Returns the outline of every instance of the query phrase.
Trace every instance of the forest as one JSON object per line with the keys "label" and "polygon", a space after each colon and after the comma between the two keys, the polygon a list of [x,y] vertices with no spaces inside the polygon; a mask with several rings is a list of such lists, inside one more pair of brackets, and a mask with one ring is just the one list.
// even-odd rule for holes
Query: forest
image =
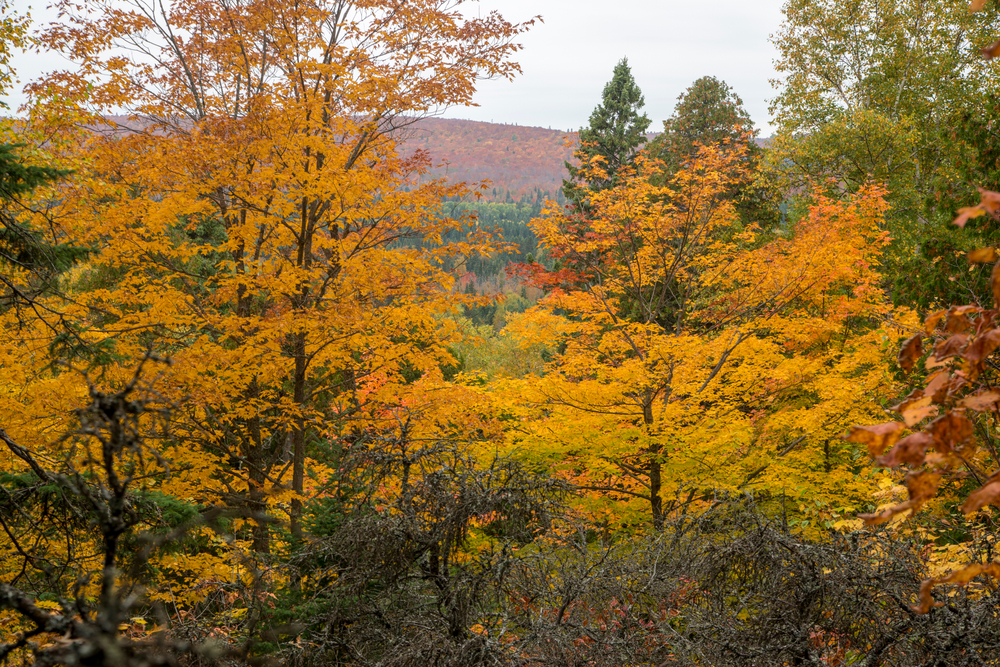
{"label": "forest", "polygon": [[[60,53],[67,68],[26,83],[27,103],[0,119],[0,652],[7,665],[122,667],[287,665],[291,667],[959,666],[1000,665],[1000,567],[993,507],[1000,503],[1000,144],[997,139],[1000,6],[978,0],[787,0],[771,39],[778,53],[772,136],[763,142],[736,91],[713,75],[692,82],[661,127],[653,127],[626,58],[619,62],[567,155],[559,185],[535,179],[549,134],[506,126],[525,145],[500,167],[525,182],[447,180],[418,125],[470,102],[479,79],[516,77],[521,38],[538,20],[514,24],[495,12],[462,13],[459,0],[55,0],[59,21],[37,27],[13,0],[0,0],[0,91],[16,86],[20,53]],[[447,134],[440,143],[459,156],[464,144]]]}

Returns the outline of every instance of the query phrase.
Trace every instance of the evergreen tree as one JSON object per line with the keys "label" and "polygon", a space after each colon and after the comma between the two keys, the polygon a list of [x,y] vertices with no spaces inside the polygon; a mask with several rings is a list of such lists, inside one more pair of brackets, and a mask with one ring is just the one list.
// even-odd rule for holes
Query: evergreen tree
{"label": "evergreen tree", "polygon": [[739,96],[723,81],[711,76],[706,76],[697,80],[679,97],[673,115],[663,123],[664,131],[650,143],[647,151],[650,156],[665,162],[667,179],[696,154],[699,146],[723,143],[745,151],[748,162],[747,177],[737,184],[733,193],[740,218],[747,222],[752,221],[769,228],[779,221],[782,196],[774,183],[756,168],[764,154],[756,142],[757,131]]}
{"label": "evergreen tree", "polygon": [[580,130],[580,146],[574,155],[581,163],[588,162],[596,156],[604,157],[604,168],[610,178],[597,181],[584,181],[579,174],[579,169],[567,162],[569,178],[563,181],[563,192],[568,200],[582,209],[588,191],[608,188],[615,184],[615,176],[621,168],[631,162],[639,146],[646,141],[645,133],[650,123],[649,117],[639,112],[644,105],[644,98],[631,73],[626,57],[614,67],[613,77],[603,90],[602,101],[591,114],[589,127]]}
{"label": "evergreen tree", "polygon": [[49,167],[26,165],[21,154],[24,144],[0,144],[0,309],[22,301],[30,301],[39,292],[50,287],[51,282],[74,262],[86,254],[86,250],[70,244],[53,242],[23,219],[28,217],[28,205],[21,199],[45,183],[67,176],[70,172]]}
{"label": "evergreen tree", "polygon": [[672,117],[663,122],[664,132],[650,144],[649,151],[655,157],[664,161],[673,171],[697,153],[697,146],[726,142],[737,144],[746,144],[750,155],[756,157],[760,152],[754,141],[757,133],[740,97],[723,81],[711,76],[705,76],[695,81],[685,92],[680,95]]}

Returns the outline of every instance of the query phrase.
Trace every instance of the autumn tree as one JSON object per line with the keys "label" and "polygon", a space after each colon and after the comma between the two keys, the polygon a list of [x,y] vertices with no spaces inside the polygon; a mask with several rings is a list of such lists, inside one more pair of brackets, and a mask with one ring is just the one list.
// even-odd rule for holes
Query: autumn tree
{"label": "autumn tree", "polygon": [[648,149],[651,156],[664,162],[668,175],[676,172],[682,164],[696,156],[700,146],[721,144],[741,150],[746,162],[740,182],[734,186],[733,193],[739,215],[746,221],[771,226],[777,221],[780,197],[776,185],[768,172],[758,169],[763,153],[756,141],[758,133],[741,99],[725,82],[709,75],[697,80],[679,97],[672,116],[663,123],[664,131],[651,142]]}
{"label": "autumn tree", "polygon": [[[26,216],[25,205],[26,195],[43,185],[68,174],[68,172],[32,163],[32,154],[25,143],[0,143],[0,267],[0,283],[4,288],[0,298],[0,308],[29,305],[38,291],[51,286],[51,280],[81,254],[80,249],[46,243],[37,231],[25,227],[21,221]],[[12,12],[9,3],[0,1],[0,96],[4,95],[17,78],[11,62],[13,50],[26,48],[30,40],[28,32],[28,17]],[[0,128],[5,140],[18,134],[10,120],[0,120]],[[7,106],[0,101],[0,107]]]}
{"label": "autumn tree", "polygon": [[589,191],[602,189],[616,184],[616,174],[624,167],[630,164],[637,150],[646,140],[645,133],[650,123],[648,117],[640,112],[645,103],[642,93],[632,75],[627,58],[623,58],[614,68],[612,79],[606,84],[602,93],[602,101],[591,114],[588,127],[581,129],[579,133],[579,147],[573,156],[579,163],[586,164],[597,158],[603,162],[602,176],[573,164],[565,163],[570,177],[563,182],[563,194],[578,208],[586,199]]}
{"label": "autumn tree", "polygon": [[[527,457],[548,460],[586,488],[643,504],[657,529],[672,511],[722,490],[758,489],[772,499],[784,494],[833,504],[865,492],[856,485],[857,451],[830,445],[829,425],[843,423],[855,410],[875,415],[878,406],[857,396],[873,397],[890,380],[869,365],[883,356],[881,341],[899,337],[877,284],[879,250],[886,238],[878,229],[886,207],[881,190],[868,188],[847,204],[821,199],[788,238],[766,242],[756,226],[741,224],[729,194],[743,167],[741,151],[707,146],[664,185],[655,185],[665,166],[639,155],[635,167],[621,171],[619,186],[591,194],[592,214],[583,232],[575,215],[554,207],[531,224],[561,268],[549,272],[535,265],[528,272],[552,292],[530,315],[509,325],[525,341],[559,343],[544,377],[530,382],[509,381],[498,391],[528,426],[511,441]],[[613,521],[637,521],[635,514],[616,506]],[[811,468],[817,449],[826,462],[823,471]]]}
{"label": "autumn tree", "polygon": [[754,154],[760,151],[752,141],[758,133],[740,97],[723,81],[711,76],[706,76],[698,79],[679,96],[672,116],[663,122],[663,132],[650,143],[649,154],[664,161],[674,170],[682,163],[696,155],[699,146],[721,143],[743,144],[748,153]]}
{"label": "autumn tree", "polygon": [[[513,76],[516,37],[528,26],[511,24],[496,14],[465,20],[452,2],[417,0],[389,5],[377,2],[281,3],[176,2],[167,5],[136,0],[130,3],[61,4],[63,19],[43,32],[40,43],[65,55],[75,66],[31,85],[33,122],[46,127],[61,165],[75,168],[76,175],[63,186],[51,224],[57,237],[86,244],[94,254],[72,279],[73,299],[47,304],[77,337],[100,346],[105,377],[125,377],[127,364],[150,346],[173,359],[161,389],[186,407],[173,413],[175,442],[162,453],[171,473],[157,482],[163,492],[196,504],[243,506],[256,517],[275,508],[290,515],[293,535],[299,535],[308,450],[327,451],[376,412],[374,403],[395,401],[400,387],[451,362],[445,343],[454,331],[440,315],[453,309],[452,276],[440,269],[445,256],[488,249],[488,238],[475,232],[456,244],[427,243],[428,249],[390,247],[394,240],[410,235],[438,241],[448,229],[467,228],[470,221],[439,216],[439,201],[464,190],[435,181],[417,187],[413,180],[430,165],[426,153],[402,158],[396,150],[402,131],[418,117],[470,101],[477,76]],[[58,403],[80,394],[79,382],[70,371],[38,383],[34,374],[53,360],[78,364],[66,339],[53,340],[42,317],[16,336],[37,353],[6,367],[1,385],[24,389],[4,396],[3,420],[20,441],[42,450],[58,446],[43,434],[48,420],[59,419]],[[254,530],[253,550],[270,551],[269,529],[262,523]]]}
{"label": "autumn tree", "polygon": [[[892,209],[886,220],[894,238],[890,275],[910,275],[929,262],[938,267],[943,303],[962,290],[947,290],[948,285],[962,280],[961,269],[952,260],[965,249],[954,235],[928,234],[929,222],[945,220],[950,215],[953,187],[961,166],[972,158],[970,148],[952,134],[972,100],[995,93],[995,79],[979,51],[990,40],[997,9],[993,4],[979,14],[968,13],[963,2],[886,2],[882,0],[794,0],[783,7],[785,21],[772,39],[780,55],[776,62],[778,94],[771,105],[778,129],[768,149],[768,159],[789,190],[824,181],[851,193],[873,179],[887,186]],[[896,301],[918,302],[923,296],[904,279],[894,286]]]}

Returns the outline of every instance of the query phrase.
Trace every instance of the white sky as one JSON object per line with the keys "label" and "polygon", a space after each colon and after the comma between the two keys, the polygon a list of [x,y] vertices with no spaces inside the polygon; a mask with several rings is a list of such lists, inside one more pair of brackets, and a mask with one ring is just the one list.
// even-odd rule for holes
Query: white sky
{"label": "white sky", "polygon": [[[525,49],[516,55],[524,73],[514,81],[481,81],[475,99],[478,107],[449,109],[445,117],[572,130],[585,126],[617,61],[627,56],[636,81],[644,93],[651,131],[660,131],[662,121],[671,115],[678,96],[698,77],[711,75],[726,81],[741,98],[763,137],[772,134],[766,101],[776,94],[768,82],[774,75],[772,62],[777,54],[767,38],[780,27],[782,0],[717,0],[711,4],[684,0],[618,0],[611,2],[592,0],[482,0],[469,6],[468,12],[497,10],[510,21],[523,21],[541,13],[545,23],[538,23],[520,40]],[[30,54],[13,60],[21,81],[27,81],[45,72],[66,66],[57,55]],[[52,20],[44,8],[49,0],[13,0],[14,9],[22,14],[30,9],[35,20]],[[5,99],[15,110],[24,98],[14,93]]]}
{"label": "white sky", "polygon": [[672,115],[678,96],[698,78],[708,75],[723,79],[740,97],[763,137],[771,134],[768,102],[776,93],[768,81],[776,76],[772,64],[778,54],[767,38],[780,28],[782,0],[719,0],[709,3],[675,0],[479,0],[481,10],[497,9],[509,21],[522,21],[540,13],[546,23],[535,25],[521,41],[525,49],[517,55],[524,74],[512,83],[504,81],[482,81],[475,99],[480,107],[450,109],[447,117],[574,130],[586,125],[617,62],[627,56],[634,77],[644,94],[652,131],[660,131],[662,121]]}

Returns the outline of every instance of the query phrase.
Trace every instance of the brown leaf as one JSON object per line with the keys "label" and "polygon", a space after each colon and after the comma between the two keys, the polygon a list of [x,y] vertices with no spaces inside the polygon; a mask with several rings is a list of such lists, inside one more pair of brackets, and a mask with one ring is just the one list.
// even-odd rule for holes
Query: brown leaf
{"label": "brown leaf", "polygon": [[991,273],[991,286],[995,304],[1000,308],[1000,262],[996,263]]}
{"label": "brown leaf", "polygon": [[[938,415],[939,409],[938,405],[928,405],[917,408],[908,409],[902,413],[903,420],[907,427],[911,427],[926,418]],[[929,396],[926,400],[930,402]]]}
{"label": "brown leaf", "polygon": [[904,428],[904,424],[897,421],[883,424],[870,426],[854,426],[844,438],[849,441],[867,445],[870,453],[873,458],[880,456],[885,450],[895,444]]}
{"label": "brown leaf", "polygon": [[963,513],[970,514],[989,504],[999,504],[1000,496],[1000,481],[991,481],[969,494],[962,506]]}
{"label": "brown leaf", "polygon": [[[914,389],[899,404],[890,408],[892,410],[900,413],[912,407],[916,402],[924,399],[926,392],[920,389]],[[925,406],[928,403],[924,403]]]}
{"label": "brown leaf", "polygon": [[911,472],[907,474],[905,479],[908,490],[913,511],[917,511],[924,503],[935,495],[939,486],[941,479],[941,475],[937,473],[921,471],[919,472]]}
{"label": "brown leaf", "polygon": [[884,456],[878,459],[878,464],[890,467],[897,467],[904,462],[916,467],[923,463],[927,448],[934,445],[934,438],[926,432],[917,432],[903,438]]}
{"label": "brown leaf", "polygon": [[938,361],[934,355],[929,355],[925,360],[924,366],[926,370],[930,371],[936,368],[946,367],[950,364],[946,361]]}
{"label": "brown leaf", "polygon": [[948,311],[946,310],[939,310],[926,317],[924,322],[925,332],[929,335],[933,333],[937,325],[946,315]]}
{"label": "brown leaf", "polygon": [[892,408],[904,417],[904,422],[908,428],[916,422],[906,418],[906,414],[924,409],[932,405],[932,397],[926,396],[921,390],[916,389],[907,396],[902,403]]}
{"label": "brown leaf", "polygon": [[905,373],[909,373],[913,368],[916,362],[922,354],[922,337],[918,334],[906,340],[901,347],[898,356],[898,360],[901,367]]}
{"label": "brown leaf", "polygon": [[[967,347],[962,356],[973,364],[979,364],[995,350],[1000,344],[1000,328],[994,328],[981,335],[977,336]],[[998,273],[995,269],[993,273]]]}
{"label": "brown leaf", "polygon": [[964,207],[959,209],[959,216],[952,222],[956,225],[962,228],[967,224],[968,220],[973,219],[985,214],[987,212],[980,206],[975,206],[973,207]]}
{"label": "brown leaf", "polygon": [[950,333],[963,333],[967,331],[972,327],[972,323],[966,315],[964,309],[954,308],[948,308],[948,318],[944,324],[944,330]]}
{"label": "brown leaf", "polygon": [[964,334],[955,334],[945,340],[938,342],[935,346],[935,358],[940,361],[952,357],[959,355],[966,344],[968,340],[968,336]]}
{"label": "brown leaf", "polygon": [[989,390],[984,390],[964,398],[957,404],[961,407],[973,410],[977,412],[986,412],[994,409],[1000,397],[1000,392],[994,389]]}
{"label": "brown leaf", "polygon": [[940,452],[950,452],[959,444],[963,442],[973,434],[973,425],[971,421],[957,412],[950,411],[929,424],[926,429],[937,440],[936,447]]}
{"label": "brown leaf", "polygon": [[986,0],[972,0],[968,8],[969,12],[978,12],[982,10],[986,4]]}
{"label": "brown leaf", "polygon": [[987,214],[994,215],[1000,208],[1000,193],[988,190],[977,186],[981,198],[979,206],[985,210]]}
{"label": "brown leaf", "polygon": [[912,501],[907,501],[886,509],[882,513],[863,514],[858,514],[858,518],[864,519],[865,525],[869,526],[882,524],[889,520],[894,516],[910,509],[913,505]]}
{"label": "brown leaf", "polygon": [[931,376],[927,385],[923,391],[923,394],[931,397],[934,402],[940,403],[945,399],[947,394],[948,382],[950,378],[950,374],[945,371],[939,371]]}
{"label": "brown leaf", "polygon": [[937,585],[950,583],[962,585],[967,585],[975,578],[983,574],[987,574],[1000,580],[1000,563],[975,563],[967,566],[946,576],[924,580],[921,584],[919,596],[919,604],[912,607],[915,613],[927,614],[930,608],[944,606],[939,602],[934,602],[931,594],[933,587]]}
{"label": "brown leaf", "polygon": [[911,606],[911,609],[918,614],[927,614],[932,607],[942,607],[944,603],[934,601],[931,593],[935,583],[935,579],[926,579],[921,584],[919,595],[919,604]]}
{"label": "brown leaf", "polygon": [[983,263],[996,262],[1000,258],[995,247],[986,247],[973,250],[968,253],[968,261],[971,263]]}

